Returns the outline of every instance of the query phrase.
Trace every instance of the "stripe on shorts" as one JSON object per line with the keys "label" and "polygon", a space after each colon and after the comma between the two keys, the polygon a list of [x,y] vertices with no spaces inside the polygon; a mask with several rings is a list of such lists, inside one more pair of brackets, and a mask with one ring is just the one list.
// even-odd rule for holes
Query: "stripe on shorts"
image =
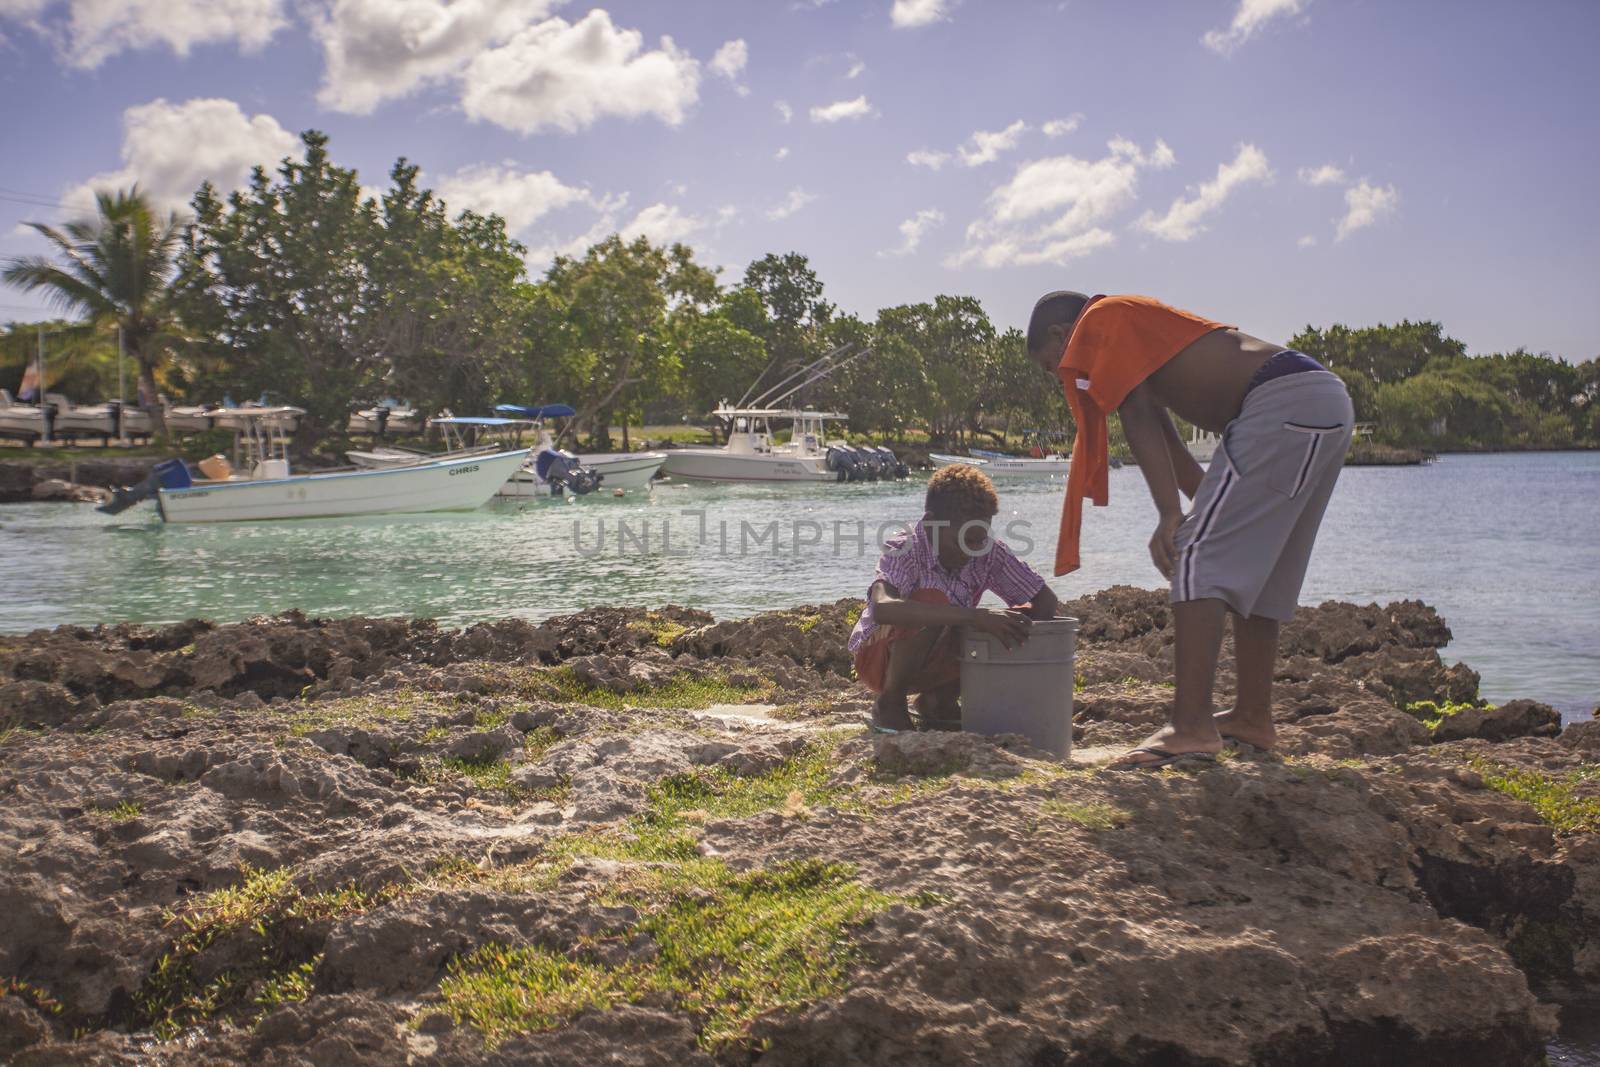
{"label": "stripe on shorts", "polygon": [[1312,466],[1322,434],[1311,434],[1311,441],[1307,450],[1307,454],[1301,468],[1291,496],[1297,496],[1303,487],[1308,474]]}
{"label": "stripe on shorts", "polygon": [[1211,529],[1216,516],[1237,479],[1230,463],[1224,474],[1217,493],[1204,513],[1194,538],[1186,548],[1180,565],[1179,590],[1181,600],[1193,600],[1193,571],[1196,551]]}

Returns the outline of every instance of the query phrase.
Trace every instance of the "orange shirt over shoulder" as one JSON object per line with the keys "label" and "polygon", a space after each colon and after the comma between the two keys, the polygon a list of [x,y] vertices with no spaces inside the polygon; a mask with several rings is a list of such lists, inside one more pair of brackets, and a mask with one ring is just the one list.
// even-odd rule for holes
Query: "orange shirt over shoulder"
{"label": "orange shirt over shoulder", "polygon": [[1108,503],[1108,458],[1107,415],[1121,405],[1128,393],[1195,340],[1214,330],[1232,328],[1229,324],[1212,321],[1141,295],[1094,296],[1079,315],[1057,369],[1077,426],[1057,544],[1054,572],[1057,576],[1078,569],[1083,500],[1088,497],[1099,507]]}

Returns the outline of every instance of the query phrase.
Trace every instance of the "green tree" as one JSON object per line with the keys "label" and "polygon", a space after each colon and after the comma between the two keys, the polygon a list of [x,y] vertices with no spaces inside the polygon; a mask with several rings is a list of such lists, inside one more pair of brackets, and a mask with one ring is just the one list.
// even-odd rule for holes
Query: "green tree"
{"label": "green tree", "polygon": [[[792,252],[783,255],[769,254],[748,264],[742,285],[754,299],[742,299],[733,304],[734,323],[764,340],[769,361],[752,396],[758,394],[823,355],[822,331],[833,316],[835,308],[823,298],[823,284],[804,255]],[[751,385],[745,382],[739,392]]]}
{"label": "green tree", "polygon": [[170,287],[175,257],[182,243],[183,226],[175,213],[158,214],[136,186],[124,191],[96,193],[96,216],[69,221],[59,229],[40,223],[27,224],[54,246],[61,263],[39,255],[12,259],[3,271],[4,281],[25,291],[43,290],[54,305],[81,316],[84,326],[102,333],[121,329],[125,350],[137,366],[140,401],[151,411],[158,430],[162,429],[156,375],[181,340]]}
{"label": "green tree", "polygon": [[226,380],[207,384],[253,392],[272,390],[306,409],[296,443],[305,450],[326,430],[341,429],[354,403],[378,389],[387,368],[388,322],[374,311],[384,305],[383,280],[373,270],[372,255],[379,229],[377,204],[363,196],[356,172],[331,163],[324,133],[303,133],[304,159],[284,158],[274,179],[257,166],[247,187],[222,201],[209,183],[202,185],[193,202],[196,216],[180,260],[179,289],[185,320],[206,338],[207,366]]}
{"label": "green tree", "polygon": [[[706,314],[717,297],[715,274],[694,262],[692,251],[682,244],[661,249],[642,237],[629,242],[614,234],[588,250],[582,258],[557,257],[537,289],[530,328],[534,351],[550,355],[549,365],[530,367],[532,384],[561,385],[578,412],[577,425],[588,428],[591,448],[610,448],[610,424],[621,414],[625,419],[639,396],[678,389],[681,364],[676,342],[686,320]],[[623,421],[625,445],[628,423]]]}

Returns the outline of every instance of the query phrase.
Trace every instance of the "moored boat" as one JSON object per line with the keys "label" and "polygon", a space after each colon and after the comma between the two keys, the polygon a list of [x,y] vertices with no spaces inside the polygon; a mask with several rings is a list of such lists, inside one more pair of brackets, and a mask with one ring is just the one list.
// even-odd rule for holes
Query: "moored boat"
{"label": "moored boat", "polygon": [[980,452],[975,451],[973,455],[967,456],[939,453],[930,453],[930,459],[935,467],[966,465],[977,467],[992,477],[1065,477],[1070,469],[1070,456],[1052,455],[1039,458],[1010,456],[1002,453]]}

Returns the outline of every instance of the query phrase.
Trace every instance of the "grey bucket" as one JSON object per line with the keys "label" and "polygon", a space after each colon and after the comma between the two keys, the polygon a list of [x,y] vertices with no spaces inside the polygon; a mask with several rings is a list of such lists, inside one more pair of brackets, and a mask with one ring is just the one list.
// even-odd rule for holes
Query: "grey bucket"
{"label": "grey bucket", "polygon": [[1064,758],[1071,752],[1075,637],[1078,619],[1063,617],[1033,622],[1026,643],[1008,651],[997,638],[968,628],[962,629],[960,699],[963,730],[983,734],[1017,733],[1026,736],[1034,746]]}

